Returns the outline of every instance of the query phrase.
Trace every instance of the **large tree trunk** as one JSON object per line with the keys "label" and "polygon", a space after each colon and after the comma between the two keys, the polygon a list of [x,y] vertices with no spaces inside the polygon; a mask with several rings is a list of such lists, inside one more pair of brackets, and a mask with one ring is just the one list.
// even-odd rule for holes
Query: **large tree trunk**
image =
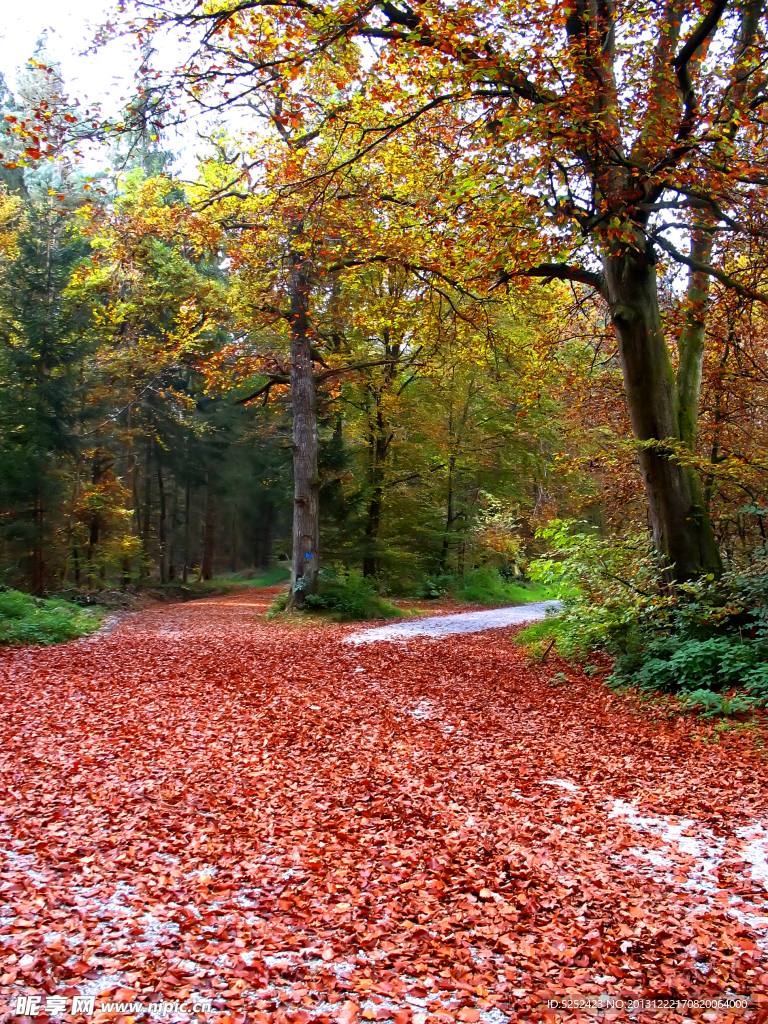
{"label": "large tree trunk", "polygon": [[681,428],[697,416],[690,404],[695,400],[698,405],[698,384],[689,380],[685,386],[687,408],[682,416],[675,376],[661,323],[658,301],[656,269],[651,259],[638,254],[610,255],[603,260],[607,297],[616,331],[629,413],[635,437],[639,442],[659,442],[640,446],[639,458],[647,495],[656,546],[671,566],[670,575],[678,581],[685,581],[707,572],[720,572],[721,564],[710,521],[702,499],[700,480],[694,468],[682,465],[666,442],[689,444],[690,430]]}
{"label": "large tree trunk", "polygon": [[319,493],[317,399],[312,364],[309,319],[309,285],[304,255],[294,250],[291,254],[290,283],[291,321],[291,389],[293,424],[294,507],[293,516],[293,549],[290,605],[300,607],[306,594],[314,592],[317,586],[319,533]]}

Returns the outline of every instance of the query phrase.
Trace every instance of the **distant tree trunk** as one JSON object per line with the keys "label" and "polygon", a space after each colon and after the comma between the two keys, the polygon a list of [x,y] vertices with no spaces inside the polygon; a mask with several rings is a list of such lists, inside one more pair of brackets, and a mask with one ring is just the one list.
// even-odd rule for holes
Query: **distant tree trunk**
{"label": "distant tree trunk", "polygon": [[[100,538],[102,523],[102,518],[100,512],[95,512],[91,518],[87,551],[87,559],[89,583],[89,589],[92,588],[95,575],[95,568],[94,564]],[[98,486],[104,479],[108,464],[98,452],[94,457],[92,469],[92,483],[94,487]]]}
{"label": "distant tree trunk", "polygon": [[206,513],[203,544],[203,554],[201,563],[200,578],[204,580],[211,580],[213,576],[213,568],[215,533],[215,510],[212,492],[206,476]]}
{"label": "distant tree trunk", "polygon": [[171,508],[171,520],[170,529],[167,540],[167,575],[169,580],[173,580],[176,575],[174,559],[176,555],[176,546],[174,542],[176,535],[176,531],[178,524],[178,481],[174,473],[173,480],[173,494]]}
{"label": "distant tree trunk", "polygon": [[453,474],[455,466],[455,456],[449,457],[448,474],[447,501],[446,522],[445,531],[442,544],[439,565],[439,572],[442,573],[446,571],[449,548],[449,540],[454,521],[453,500]]}
{"label": "distant tree trunk", "polygon": [[[70,508],[68,527],[68,533],[72,549],[72,555],[76,586],[79,585],[80,579],[79,553],[77,543],[75,539],[75,512],[79,498],[81,482],[82,461],[81,456],[77,458],[76,471],[72,501]],[[66,582],[68,575],[68,571],[65,567],[63,581]]]}
{"label": "distant tree trunk", "polygon": [[[136,458],[133,446],[133,439],[131,434],[132,424],[132,407],[129,403],[126,420],[127,432],[126,440],[127,450],[126,487],[128,494],[128,502],[127,507],[130,512],[134,513],[131,517],[132,527],[138,531],[139,524],[136,518]],[[131,582],[131,560],[130,555],[126,553],[122,559],[122,584],[124,588]]]}
{"label": "distant tree trunk", "polygon": [[35,499],[33,512],[34,518],[34,532],[32,566],[32,592],[37,596],[44,596],[45,586],[44,529],[45,525],[44,502],[42,488],[38,488]]}
{"label": "distant tree trunk", "polygon": [[167,583],[167,567],[166,528],[166,519],[167,513],[165,488],[161,465],[158,460],[157,467],[157,473],[159,497],[159,519],[158,528],[159,550],[159,568],[161,585]]}
{"label": "distant tree trunk", "polygon": [[141,576],[146,577],[149,573],[151,564],[150,553],[151,507],[151,474],[152,452],[152,439],[148,437],[146,449],[146,461],[144,469],[144,493],[143,526],[141,533],[143,551],[142,555]]}
{"label": "distant tree trunk", "polygon": [[[293,554],[290,604],[301,608],[305,595],[316,590],[319,563],[318,555],[319,537],[319,494],[317,400],[312,361],[309,318],[309,280],[304,254],[294,248],[290,256],[291,364],[291,391],[293,418],[293,456],[294,478],[293,532]],[[294,238],[301,234],[301,225],[294,229]]]}
{"label": "distant tree trunk", "polygon": [[187,481],[185,491],[184,551],[183,580],[184,585],[188,582],[188,575],[190,555],[190,522],[191,500],[191,485]]}
{"label": "distant tree trunk", "polygon": [[237,508],[234,510],[232,518],[232,537],[231,560],[231,571],[233,574],[238,572],[239,568],[239,538]]}
{"label": "distant tree trunk", "polygon": [[[376,410],[369,439],[371,497],[369,502],[365,533],[365,552],[363,562],[363,576],[374,576],[378,570],[377,545],[380,530],[383,505],[385,466],[390,444],[394,436],[384,412],[384,397],[391,389],[397,376],[402,350],[400,342],[392,341],[390,328],[385,326],[382,336],[385,357],[388,361],[382,371],[382,379],[379,386],[370,388]],[[406,381],[399,393],[403,391],[410,381]]]}
{"label": "distant tree trunk", "polygon": [[363,560],[363,575],[367,577],[374,576],[379,568],[376,549],[380,528],[383,502],[384,466],[392,435],[388,433],[379,401],[375,419],[375,428],[369,439],[371,495],[368,506],[365,531],[365,552]]}
{"label": "distant tree trunk", "polygon": [[274,518],[274,506],[268,501],[263,508],[260,553],[257,564],[264,568],[268,567],[270,562],[272,542],[272,534]]}
{"label": "distant tree trunk", "polygon": [[720,573],[721,563],[710,521],[703,501],[699,476],[695,469],[682,464],[665,442],[680,442],[689,447],[695,439],[692,435],[698,415],[698,395],[703,347],[703,326],[700,346],[693,323],[688,345],[682,345],[680,383],[684,400],[682,404],[662,326],[657,293],[657,271],[650,257],[624,253],[604,258],[604,270],[608,301],[616,331],[629,413],[635,437],[640,442],[639,459],[650,510],[651,523],[657,548],[672,567],[671,575],[680,582],[708,572]]}

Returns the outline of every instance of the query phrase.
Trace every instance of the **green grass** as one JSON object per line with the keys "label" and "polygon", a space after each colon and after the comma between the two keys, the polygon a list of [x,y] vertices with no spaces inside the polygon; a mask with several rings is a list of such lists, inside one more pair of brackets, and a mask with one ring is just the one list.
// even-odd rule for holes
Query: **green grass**
{"label": "green grass", "polygon": [[0,645],[50,644],[68,641],[94,632],[100,625],[103,612],[95,609],[85,608],[60,599],[42,599],[14,590],[0,591]]}
{"label": "green grass", "polygon": [[532,624],[516,634],[514,640],[516,644],[527,647],[530,657],[535,661],[540,661],[551,646],[556,645],[564,624],[562,618],[558,616],[551,616]]}
{"label": "green grass", "polygon": [[210,580],[199,580],[190,576],[186,584],[180,579],[174,579],[163,585],[153,585],[149,589],[160,591],[167,594],[181,594],[187,597],[201,597],[218,595],[256,588],[265,588],[288,582],[290,578],[290,570],[285,563],[279,563],[266,569],[250,570],[219,575]]}
{"label": "green grass", "polygon": [[464,602],[489,606],[502,604],[516,606],[552,599],[555,595],[551,588],[535,583],[522,583],[518,584],[508,583],[494,570],[478,569],[466,575],[453,591],[455,598]]}

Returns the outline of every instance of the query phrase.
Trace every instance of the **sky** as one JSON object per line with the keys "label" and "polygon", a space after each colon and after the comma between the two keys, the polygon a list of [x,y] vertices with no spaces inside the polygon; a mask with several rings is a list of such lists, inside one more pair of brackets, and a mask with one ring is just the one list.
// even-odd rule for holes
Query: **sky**
{"label": "sky", "polygon": [[[0,68],[12,91],[29,57],[33,54],[38,40],[44,35],[46,50],[50,57],[60,65],[67,97],[85,109],[96,103],[100,104],[104,116],[117,118],[135,89],[135,76],[141,57],[129,39],[116,39],[94,52],[91,48],[96,31],[114,12],[117,0],[9,0],[10,10],[0,23]],[[184,177],[193,177],[197,154],[201,149],[194,122],[166,132],[166,146],[175,153],[174,171]],[[104,165],[104,152],[85,148],[84,165],[88,170]],[[181,50],[166,41],[163,49],[172,66],[180,59]]]}
{"label": "sky", "polygon": [[134,69],[139,60],[125,41],[115,41],[100,52],[85,54],[98,26],[106,20],[113,4],[106,0],[9,0],[0,27],[0,69],[12,87],[25,62],[33,53],[37,40],[45,32],[47,52],[60,63],[68,95],[85,106],[96,101],[102,101],[106,112],[118,107],[120,98],[129,96],[132,90]]}

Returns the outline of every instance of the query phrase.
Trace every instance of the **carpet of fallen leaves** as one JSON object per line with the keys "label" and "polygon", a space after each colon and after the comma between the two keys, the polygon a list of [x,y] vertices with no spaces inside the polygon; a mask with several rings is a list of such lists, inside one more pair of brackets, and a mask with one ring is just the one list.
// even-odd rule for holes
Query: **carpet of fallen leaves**
{"label": "carpet of fallen leaves", "polygon": [[[750,874],[745,848],[768,817],[765,759],[748,729],[715,743],[701,741],[701,727],[689,718],[654,716],[563,665],[529,666],[506,630],[406,643],[344,643],[355,626],[287,628],[262,617],[271,594],[262,592],[143,611],[120,622],[111,632],[58,647],[0,652],[0,833],[3,863],[0,884],[0,1011],[22,993],[103,993],[120,1000],[210,998],[219,1022],[389,1020],[416,1023],[628,1018],[622,1009],[573,1010],[572,1003],[599,995],[660,1001],[631,1010],[632,1019],[763,1020],[768,1006],[763,880]],[[732,994],[750,996],[749,1010],[707,1009],[705,1002]],[[676,838],[661,838],[649,823],[677,822]],[[694,851],[717,849],[706,879]],[[699,1007],[663,1008],[670,997],[698,1001]],[[549,682],[559,667],[573,677],[565,686]]]}

